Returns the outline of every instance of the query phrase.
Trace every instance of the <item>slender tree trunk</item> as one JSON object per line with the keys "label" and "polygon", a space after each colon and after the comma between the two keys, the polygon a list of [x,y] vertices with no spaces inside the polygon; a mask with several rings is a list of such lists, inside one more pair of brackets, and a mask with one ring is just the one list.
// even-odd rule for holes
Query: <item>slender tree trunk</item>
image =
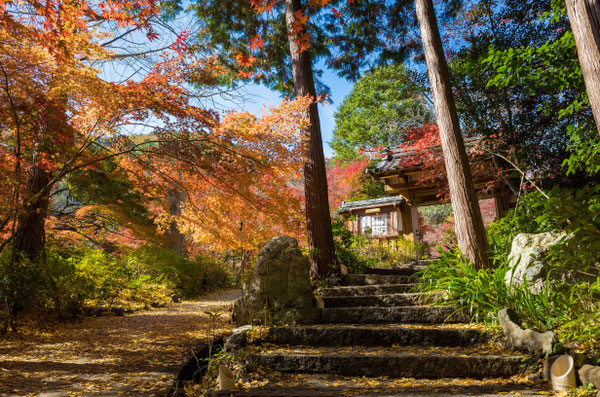
{"label": "slender tree trunk", "polygon": [[[20,253],[29,259],[34,260],[39,258],[43,250],[45,241],[45,218],[46,220],[49,204],[49,195],[47,194],[30,202],[22,209],[17,218],[17,226],[13,242],[13,249],[16,253]],[[39,192],[49,183],[50,179],[48,172],[44,170],[37,164],[33,164],[29,169],[28,174],[25,199],[29,196],[33,196]]]}
{"label": "slender tree trunk", "polygon": [[[307,224],[308,242],[311,252],[310,256],[313,274],[324,277],[333,273],[336,262],[328,200],[328,193],[326,173],[317,103],[315,102],[310,105],[308,117],[310,121],[310,127],[306,131],[306,161],[304,165],[305,191],[305,208]],[[305,96],[309,95],[316,99],[316,93],[310,56],[308,51],[299,52],[299,47],[296,41],[296,33],[292,27],[295,19],[294,14],[302,9],[300,0],[285,0],[286,27],[287,28],[295,91],[296,96]]]}
{"label": "slender tree trunk", "polygon": [[417,16],[420,27],[422,40],[437,120],[449,186],[451,200],[455,221],[455,229],[459,247],[463,253],[473,264],[477,268],[482,268],[490,265],[486,235],[467,157],[461,132],[455,104],[452,92],[449,73],[438,28],[432,0],[415,0]]}
{"label": "slender tree trunk", "polygon": [[[184,245],[184,237],[182,233],[178,229],[176,221],[172,221],[170,225],[169,235],[170,239],[170,247],[177,255],[182,256],[185,254]],[[170,216],[176,216],[180,215],[181,211],[181,204],[183,200],[183,196],[180,192],[175,189],[170,189],[168,193],[169,210]]]}
{"label": "slender tree trunk", "polygon": [[576,43],[578,56],[580,62],[587,93],[589,98],[598,131],[600,132],[600,0],[566,0],[567,12]]}

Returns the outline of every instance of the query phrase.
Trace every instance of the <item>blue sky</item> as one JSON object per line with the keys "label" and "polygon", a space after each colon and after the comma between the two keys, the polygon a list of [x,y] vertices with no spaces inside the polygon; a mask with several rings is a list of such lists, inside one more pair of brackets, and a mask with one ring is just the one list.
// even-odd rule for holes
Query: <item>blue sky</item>
{"label": "blue sky", "polygon": [[[342,101],[350,92],[353,84],[339,77],[333,72],[326,69],[323,74],[322,80],[330,87],[331,93],[331,104],[327,105],[319,105],[319,111],[323,140],[324,152],[326,157],[331,157],[333,153],[329,145],[335,125],[334,114],[337,108]],[[280,93],[271,90],[261,85],[253,85],[246,88],[247,93],[251,93],[251,98],[240,106],[241,110],[249,111],[259,115],[264,106],[277,106],[282,100]]]}

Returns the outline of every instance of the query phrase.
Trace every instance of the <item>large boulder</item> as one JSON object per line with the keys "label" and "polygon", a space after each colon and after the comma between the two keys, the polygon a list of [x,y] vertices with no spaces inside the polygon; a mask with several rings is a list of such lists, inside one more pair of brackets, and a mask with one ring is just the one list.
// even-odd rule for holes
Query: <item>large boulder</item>
{"label": "large boulder", "polygon": [[316,304],[312,287],[310,281],[310,264],[308,258],[303,255],[299,249],[297,240],[287,236],[272,238],[262,249],[258,255],[256,265],[254,279],[249,289],[248,294],[236,302],[233,309],[233,318],[238,326],[258,322],[267,325],[282,323],[289,324],[306,324],[318,322],[319,310]]}
{"label": "large boulder", "polygon": [[549,271],[549,266],[546,261],[546,256],[551,246],[557,244],[564,236],[564,234],[549,233],[548,232],[537,234],[518,234],[513,240],[509,257],[509,269],[505,277],[506,286],[509,288],[513,285],[521,286],[526,278],[530,291],[535,294],[539,294],[543,290]]}
{"label": "large boulder", "polygon": [[578,374],[583,385],[592,384],[595,388],[600,389],[600,366],[584,365],[579,369]]}
{"label": "large boulder", "polygon": [[545,355],[551,353],[554,345],[558,342],[555,332],[549,331],[542,333],[527,329],[522,329],[520,319],[516,313],[510,308],[504,308],[498,312],[498,318],[503,330],[507,347],[515,350],[528,351]]}

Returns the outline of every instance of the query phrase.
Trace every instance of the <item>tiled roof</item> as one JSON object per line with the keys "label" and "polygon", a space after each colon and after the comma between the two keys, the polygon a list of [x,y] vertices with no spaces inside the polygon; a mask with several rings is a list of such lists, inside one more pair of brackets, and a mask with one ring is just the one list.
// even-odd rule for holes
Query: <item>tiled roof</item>
{"label": "tiled roof", "polygon": [[348,202],[343,202],[342,206],[338,208],[338,212],[343,212],[351,210],[351,209],[369,207],[375,207],[384,205],[389,204],[399,204],[403,202],[404,198],[400,196],[394,196],[390,197],[385,197],[373,199],[356,201]]}
{"label": "tiled roof", "polygon": [[[367,169],[366,172],[370,174],[375,175],[392,170],[399,170],[405,168],[412,168],[417,167],[422,164],[412,162],[414,163],[407,167],[401,165],[403,159],[410,156],[416,156],[416,152],[393,152],[381,161],[379,162],[372,168]],[[476,144],[480,142],[481,138],[477,137],[464,138],[465,147],[468,153],[470,149],[474,148]],[[428,150],[441,150],[441,146],[428,147]]]}

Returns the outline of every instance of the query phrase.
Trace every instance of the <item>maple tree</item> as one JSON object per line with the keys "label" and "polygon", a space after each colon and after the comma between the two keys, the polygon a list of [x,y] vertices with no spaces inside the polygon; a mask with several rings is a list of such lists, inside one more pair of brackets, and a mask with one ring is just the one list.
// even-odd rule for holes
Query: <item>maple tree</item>
{"label": "maple tree", "polygon": [[330,207],[336,209],[340,207],[344,201],[350,200],[358,194],[363,189],[366,168],[370,165],[370,159],[363,158],[347,163],[337,160],[330,160],[327,169],[327,176],[329,191],[329,203]]}
{"label": "maple tree", "polygon": [[[121,165],[136,177],[137,188],[148,195],[166,197],[175,187],[181,197],[179,204],[179,214],[173,214],[167,202],[159,202],[154,209],[159,226],[166,231],[175,223],[178,230],[193,241],[197,250],[255,250],[265,241],[277,234],[288,234],[299,238],[304,234],[301,225],[301,201],[287,181],[298,176],[303,160],[303,140],[301,131],[306,122],[302,114],[310,101],[307,97],[294,101],[284,101],[278,108],[272,108],[260,117],[247,113],[229,113],[211,132],[210,136],[180,127],[173,131],[160,131],[159,137],[165,144],[150,146],[132,156],[123,158]],[[189,145],[188,140],[203,142],[196,145]],[[181,134],[186,135],[186,139],[173,139]]]}
{"label": "maple tree", "polygon": [[[228,233],[229,220],[248,218],[246,231],[258,225],[262,235],[251,240],[253,245],[270,234],[271,217],[279,219],[288,232],[293,221],[298,201],[286,196],[285,181],[289,173],[298,173],[299,150],[302,140],[296,133],[296,125],[304,125],[299,112],[306,107],[306,101],[286,102],[263,119],[255,120],[249,115],[229,115],[220,124],[219,115],[196,102],[197,94],[189,88],[214,84],[225,73],[214,57],[198,57],[186,42],[190,32],[183,31],[166,47],[122,54],[115,51],[115,42],[135,32],[150,44],[158,38],[153,24],[160,13],[153,1],[87,3],[55,0],[42,7],[36,2],[24,3],[2,2],[2,13],[0,65],[4,98],[0,111],[2,164],[2,187],[11,193],[2,196],[0,207],[0,251],[11,243],[14,261],[18,252],[34,260],[42,254],[50,202],[58,184],[83,171],[102,170],[105,165],[115,160],[131,181],[158,223],[165,229],[175,218],[167,212],[169,189],[177,188],[184,196],[196,191],[203,205],[200,209],[194,200],[184,201],[177,228],[187,232],[200,244],[207,243],[210,232],[233,245],[239,225],[233,223]],[[155,54],[151,68],[136,78],[130,78],[118,83],[104,80],[95,65],[110,64],[127,57],[146,59],[150,53]],[[102,208],[96,206],[81,208],[77,213],[84,217]],[[118,30],[98,28],[97,20],[109,26],[116,25]],[[65,227],[64,219],[55,219],[53,226]],[[71,231],[74,221],[65,229]],[[219,246],[211,241],[211,249]]]}

